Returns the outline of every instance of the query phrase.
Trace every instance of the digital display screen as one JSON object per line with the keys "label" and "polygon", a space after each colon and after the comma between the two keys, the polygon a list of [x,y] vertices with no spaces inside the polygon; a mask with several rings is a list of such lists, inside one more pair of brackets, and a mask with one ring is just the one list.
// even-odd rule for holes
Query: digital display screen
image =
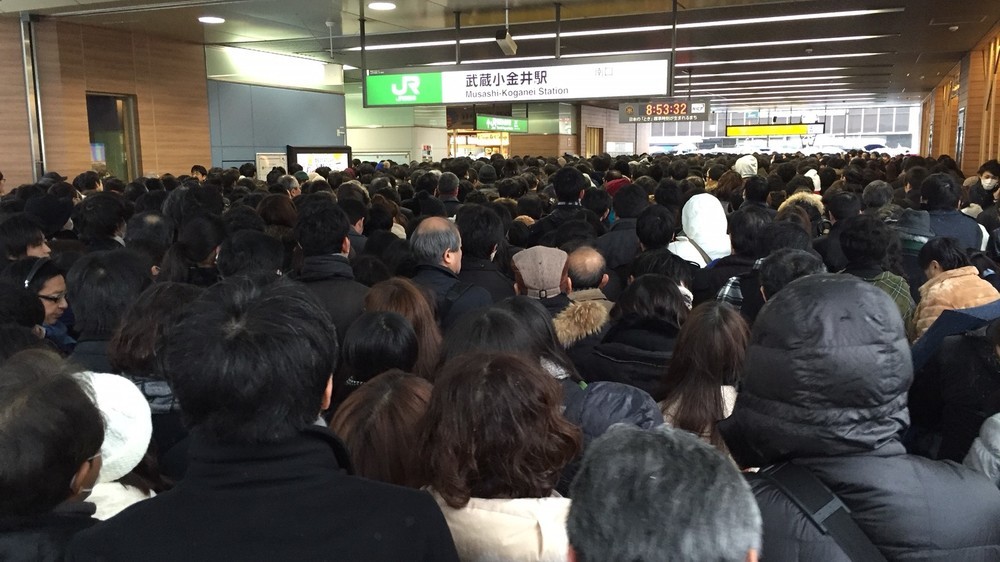
{"label": "digital display screen", "polygon": [[641,123],[683,121],[707,121],[711,113],[708,100],[683,98],[662,98],[639,102],[625,103],[619,105],[619,123]]}
{"label": "digital display screen", "polygon": [[298,153],[296,156],[296,161],[307,173],[315,171],[318,168],[325,166],[335,171],[342,171],[350,166],[350,155],[347,153]]}

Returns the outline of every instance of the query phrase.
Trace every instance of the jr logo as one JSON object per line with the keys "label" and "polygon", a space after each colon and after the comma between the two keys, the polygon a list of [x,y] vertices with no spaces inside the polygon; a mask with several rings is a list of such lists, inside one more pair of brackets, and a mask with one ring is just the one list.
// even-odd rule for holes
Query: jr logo
{"label": "jr logo", "polygon": [[412,75],[404,75],[401,80],[401,84],[391,84],[391,92],[397,97],[397,102],[410,101],[415,101],[419,95],[420,81],[420,77]]}

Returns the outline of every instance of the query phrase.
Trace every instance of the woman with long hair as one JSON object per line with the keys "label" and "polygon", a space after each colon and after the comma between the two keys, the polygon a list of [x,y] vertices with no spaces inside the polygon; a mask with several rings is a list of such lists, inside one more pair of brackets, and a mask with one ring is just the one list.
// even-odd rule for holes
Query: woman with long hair
{"label": "woman with long hair", "polygon": [[418,344],[418,357],[413,369],[414,374],[433,381],[435,371],[438,364],[442,342],[442,336],[437,324],[433,307],[424,292],[410,280],[400,277],[395,277],[388,280],[377,283],[367,292],[364,301],[364,310],[370,312],[395,312],[408,320],[416,333]]}
{"label": "woman with long hair", "polygon": [[741,314],[728,304],[710,300],[694,308],[681,329],[673,357],[666,371],[663,386],[665,396],[659,403],[665,419],[671,425],[695,434],[722,451],[726,451],[725,445],[716,427],[716,423],[730,414],[736,400],[736,386],[743,365],[749,338],[749,326]]}

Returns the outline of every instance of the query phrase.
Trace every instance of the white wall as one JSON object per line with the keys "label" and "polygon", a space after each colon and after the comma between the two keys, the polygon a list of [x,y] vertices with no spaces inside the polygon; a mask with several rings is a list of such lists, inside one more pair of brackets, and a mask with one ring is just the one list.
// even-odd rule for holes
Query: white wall
{"label": "white wall", "polygon": [[353,153],[410,153],[410,160],[420,160],[422,146],[428,144],[432,146],[432,155],[434,160],[438,161],[447,157],[448,141],[447,133],[445,129],[423,127],[382,127],[376,128],[362,127],[358,128],[347,127],[347,144],[352,147]]}

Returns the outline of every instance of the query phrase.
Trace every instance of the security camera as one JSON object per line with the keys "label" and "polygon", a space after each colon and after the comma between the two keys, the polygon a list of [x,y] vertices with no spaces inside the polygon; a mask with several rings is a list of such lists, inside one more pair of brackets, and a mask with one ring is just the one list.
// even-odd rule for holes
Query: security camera
{"label": "security camera", "polygon": [[509,32],[509,29],[498,30],[496,34],[496,40],[503,53],[507,56],[512,56],[516,54],[517,46],[515,42],[512,38]]}

